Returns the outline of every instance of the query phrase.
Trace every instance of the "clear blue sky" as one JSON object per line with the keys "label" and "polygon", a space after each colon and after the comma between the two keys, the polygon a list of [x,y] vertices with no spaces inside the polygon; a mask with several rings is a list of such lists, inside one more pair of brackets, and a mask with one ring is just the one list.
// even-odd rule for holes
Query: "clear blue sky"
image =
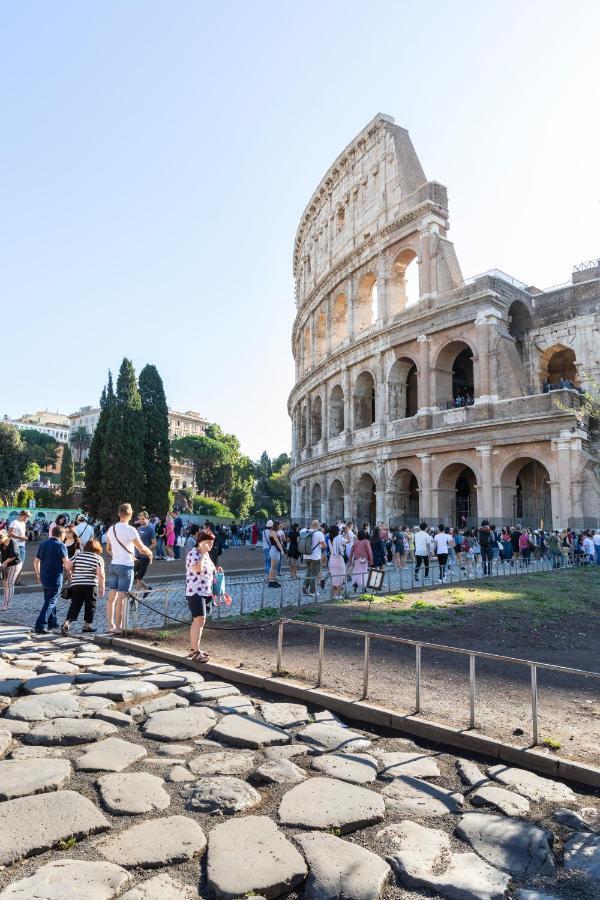
{"label": "clear blue sky", "polygon": [[[123,355],[131,356],[137,369],[151,361],[161,370],[171,407],[196,410],[239,435],[243,448],[255,458],[264,447],[273,455],[289,448],[290,431],[285,402],[293,379],[290,333],[294,312],[291,266],[293,239],[300,214],[323,173],[348,141],[380,110],[408,128],[427,175],[448,185],[453,238],[465,276],[496,266],[541,287],[568,280],[573,263],[600,255],[600,152],[598,43],[600,8],[599,2],[404,2],[340,0],[201,2],[19,0],[0,9],[0,288],[3,310],[4,415],[47,408],[68,412],[97,400],[109,366],[116,370]],[[25,362],[21,377],[12,365]]]}

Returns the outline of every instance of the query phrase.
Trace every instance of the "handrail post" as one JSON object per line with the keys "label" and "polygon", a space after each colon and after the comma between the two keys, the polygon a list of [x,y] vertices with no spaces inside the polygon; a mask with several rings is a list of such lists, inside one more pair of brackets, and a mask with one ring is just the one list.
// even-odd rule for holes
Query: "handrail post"
{"label": "handrail post", "polygon": [[535,664],[530,665],[531,677],[531,695],[532,717],[532,724],[533,746],[538,745],[538,699],[537,676],[537,668]]}
{"label": "handrail post", "polygon": [[470,692],[470,713],[469,726],[471,729],[475,728],[475,713],[476,691],[476,657],[472,652],[469,656],[469,670]]}
{"label": "handrail post", "polygon": [[364,639],[364,649],[363,672],[363,690],[361,699],[364,700],[368,699],[369,674],[370,652],[370,635],[365,634]]}
{"label": "handrail post", "polygon": [[242,580],[241,584],[240,605],[240,615],[243,615],[244,597],[244,583]]}
{"label": "handrail post", "polygon": [[165,592],[163,603],[163,627],[166,628],[168,620],[168,613],[169,599],[168,594],[169,593]]}
{"label": "handrail post", "polygon": [[325,635],[325,629],[323,626],[319,626],[319,651],[318,670],[317,687],[321,687],[322,682],[323,664],[324,653]]}
{"label": "handrail post", "polygon": [[416,671],[415,694],[415,714],[419,714],[421,710],[421,644],[415,644],[415,661]]}
{"label": "handrail post", "polygon": [[284,640],[284,620],[280,619],[279,623],[278,636],[277,657],[276,674],[280,675],[282,668],[283,638]]}

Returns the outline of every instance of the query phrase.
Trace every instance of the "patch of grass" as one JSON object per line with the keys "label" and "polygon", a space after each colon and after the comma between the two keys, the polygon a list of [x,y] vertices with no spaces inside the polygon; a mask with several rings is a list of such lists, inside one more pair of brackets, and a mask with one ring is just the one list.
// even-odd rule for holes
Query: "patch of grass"
{"label": "patch of grass", "polygon": [[423,600],[417,600],[412,604],[411,609],[420,610],[420,609],[429,610],[435,610],[439,608],[434,604],[428,603]]}
{"label": "patch of grass", "polygon": [[329,829],[328,828],[328,832],[333,835],[341,838],[342,832],[341,828],[337,827],[334,827]]}
{"label": "patch of grass", "polygon": [[542,745],[553,751],[558,751],[561,747],[561,742],[556,739],[551,737],[543,738]]}
{"label": "patch of grass", "polygon": [[373,597],[373,602],[375,605],[382,604],[391,604],[398,603],[402,602],[406,600],[405,594],[400,592],[400,593],[379,596]]}
{"label": "patch of grass", "polygon": [[275,670],[272,671],[272,676],[284,679],[291,679],[295,677],[294,674],[286,670],[281,670],[279,673]]}
{"label": "patch of grass", "polygon": [[248,614],[245,618],[252,620],[258,620],[278,618],[280,614],[279,610],[274,608],[268,607],[269,608],[260,609]]}
{"label": "patch of grass", "polygon": [[77,844],[77,840],[73,835],[67,839],[59,841],[57,848],[62,851],[66,851],[71,849]]}

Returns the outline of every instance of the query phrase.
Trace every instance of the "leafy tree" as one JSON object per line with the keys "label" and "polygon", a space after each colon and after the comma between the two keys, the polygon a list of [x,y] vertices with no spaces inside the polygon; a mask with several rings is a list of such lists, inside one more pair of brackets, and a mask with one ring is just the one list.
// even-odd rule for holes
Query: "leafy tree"
{"label": "leafy tree", "polygon": [[232,511],[226,506],[217,500],[199,494],[194,497],[193,504],[193,513],[197,515],[204,515],[212,517],[234,518]]}
{"label": "leafy tree", "polygon": [[29,483],[38,479],[40,474],[40,468],[37,462],[30,460],[25,464],[23,476],[24,483]]}
{"label": "leafy tree", "polygon": [[3,505],[9,505],[13,495],[23,482],[25,469],[27,462],[26,448],[18,430],[12,426],[5,423],[0,423],[0,495]]}
{"label": "leafy tree", "polygon": [[102,483],[102,464],[107,428],[112,408],[115,402],[112,375],[109,370],[107,384],[103,389],[100,401],[101,412],[94,432],[85,466],[85,486],[82,502],[85,509],[94,517],[98,517],[100,510],[100,502]]}
{"label": "leafy tree", "polygon": [[139,388],[144,418],[145,431],[144,440],[145,505],[150,512],[165,516],[169,509],[169,495],[171,479],[170,468],[170,448],[167,404],[162,380],[155,365],[146,365],[139,374]]}
{"label": "leafy tree", "polygon": [[78,455],[78,468],[79,466],[81,469],[83,452],[90,447],[92,440],[92,436],[84,425],[80,425],[70,434],[70,442],[77,451]]}
{"label": "leafy tree", "polygon": [[42,469],[55,464],[57,451],[59,446],[58,442],[50,435],[41,432],[34,428],[21,430],[21,437],[26,449],[26,453],[29,460],[38,464],[39,468]]}
{"label": "leafy tree", "polygon": [[23,508],[28,507],[29,501],[35,499],[34,491],[28,488],[26,488],[18,491],[16,495],[15,505]]}
{"label": "leafy tree", "polygon": [[61,498],[62,502],[66,504],[71,503],[75,480],[73,459],[70,445],[66,443],[63,450],[60,473]]}
{"label": "leafy tree", "polygon": [[231,450],[229,446],[221,440],[206,435],[188,436],[175,439],[172,443],[172,452],[176,459],[189,461],[194,469],[194,478],[196,486],[200,494],[219,498],[223,496],[223,487],[225,480],[223,473],[223,469],[230,460]]}
{"label": "leafy tree", "polygon": [[282,471],[275,473],[269,478],[268,487],[269,493],[271,500],[273,511],[277,516],[288,516],[290,511],[291,495],[291,486],[288,472],[290,467],[285,467]]}
{"label": "leafy tree", "polygon": [[290,457],[287,453],[283,453],[271,461],[272,474],[280,473],[286,466],[289,468],[291,461]]}
{"label": "leafy tree", "polygon": [[102,453],[101,472],[101,487],[99,507],[100,516],[105,522],[115,518],[119,504],[129,502],[136,511],[143,505],[144,493],[144,420],[140,395],[132,362],[125,358],[122,362],[118,376],[115,400],[110,409]]}

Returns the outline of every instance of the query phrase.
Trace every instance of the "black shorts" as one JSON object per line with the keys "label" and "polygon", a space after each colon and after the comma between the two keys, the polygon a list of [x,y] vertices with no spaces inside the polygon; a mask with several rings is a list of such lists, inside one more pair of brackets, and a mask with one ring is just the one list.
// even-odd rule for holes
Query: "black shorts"
{"label": "black shorts", "polygon": [[144,577],[148,568],[150,561],[148,557],[144,556],[135,559],[134,568],[134,578],[137,580],[142,580]]}
{"label": "black shorts", "polygon": [[212,598],[209,596],[206,597],[201,595],[196,594],[186,598],[192,617],[192,618],[201,617],[206,617],[211,610]]}

